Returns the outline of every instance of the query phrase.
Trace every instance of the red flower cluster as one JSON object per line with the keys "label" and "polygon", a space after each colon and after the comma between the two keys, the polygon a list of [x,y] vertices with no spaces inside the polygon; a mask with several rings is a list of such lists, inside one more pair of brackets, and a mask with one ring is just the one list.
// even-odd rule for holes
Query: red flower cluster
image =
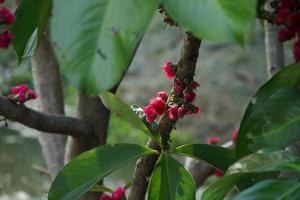
{"label": "red flower cluster", "polygon": [[232,134],[232,139],[234,143],[236,143],[238,138],[239,130],[239,128],[238,128],[234,129],[234,130]]}
{"label": "red flower cluster", "polygon": [[146,118],[147,122],[153,123],[158,115],[163,115],[164,113],[168,113],[169,118],[171,121],[175,121],[184,116],[188,114],[194,114],[202,112],[201,108],[192,104],[196,98],[196,94],[194,91],[197,87],[201,86],[197,82],[193,81],[186,85],[180,82],[176,77],[176,66],[170,61],[168,61],[163,64],[162,69],[164,74],[167,79],[171,79],[175,78],[174,81],[174,93],[170,99],[165,91],[158,92],[156,96],[149,101],[149,105],[145,106],[143,110]]}
{"label": "red flower cluster", "polygon": [[[0,34],[0,48],[6,48],[11,44],[14,37],[14,35],[9,31],[8,26],[15,22],[15,15],[8,9],[4,7],[0,8],[0,24],[4,26]],[[4,3],[6,1],[4,0],[0,0],[0,3]]]}
{"label": "red flower cluster", "polygon": [[219,177],[223,177],[224,176],[224,172],[218,169],[215,169],[214,174],[215,176]]}
{"label": "red flower cluster", "polygon": [[207,143],[213,145],[218,145],[216,144],[220,143],[221,139],[220,138],[216,136],[212,136],[212,137],[207,138]]}
{"label": "red flower cluster", "polygon": [[112,194],[111,196],[107,195],[108,194],[103,194],[100,198],[100,200],[121,200],[125,195],[125,189],[122,187],[118,187]]}
{"label": "red flower cluster", "polygon": [[284,42],[290,40],[294,38],[297,40],[294,44],[294,55],[296,62],[300,61],[300,9],[300,5],[299,1],[293,0],[281,0],[278,7],[276,14],[275,22],[279,25],[282,25],[283,27],[280,31],[278,36],[280,42]]}
{"label": "red flower cluster", "polygon": [[15,86],[11,88],[11,92],[10,99],[15,102],[21,103],[22,104],[27,101],[32,99],[36,99],[37,97],[37,95],[35,91],[30,89],[29,88],[26,84],[20,84],[22,85]]}

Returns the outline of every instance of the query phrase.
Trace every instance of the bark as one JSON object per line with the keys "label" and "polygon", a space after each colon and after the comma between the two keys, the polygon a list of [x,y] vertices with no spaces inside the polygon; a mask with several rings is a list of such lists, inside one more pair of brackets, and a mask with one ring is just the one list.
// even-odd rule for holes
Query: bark
{"label": "bark", "polygon": [[[193,79],[200,47],[201,41],[193,36],[191,33],[186,33],[180,59],[178,63],[177,75],[176,77],[183,83],[187,83],[192,81]],[[150,177],[158,157],[159,156],[147,156],[138,160],[134,171],[134,175],[132,184],[128,199],[131,200],[140,200],[145,199],[145,195],[148,187],[149,177]],[[169,143],[170,133],[174,126],[174,122],[170,121],[167,115],[163,115],[159,120],[158,123],[160,130],[162,141],[162,150],[167,150],[169,147]],[[150,140],[147,144],[148,147],[160,150],[160,146],[152,141]],[[172,91],[170,95],[175,95]]]}
{"label": "bark", "polygon": [[76,118],[53,114],[48,114],[41,112],[28,108],[24,105],[21,105],[14,103],[8,99],[0,96],[0,115],[4,116],[4,118],[13,121],[18,122],[31,128],[49,133],[58,133],[64,135],[70,135],[75,137],[82,135],[86,135],[90,132],[88,124],[85,123],[81,120]]}
{"label": "bark", "polygon": [[[48,30],[44,37],[41,41],[35,56],[33,57],[32,62],[32,71],[35,88],[38,93],[39,97],[39,107],[42,112],[52,114],[64,114],[64,110],[63,93],[58,63],[55,56],[50,42]],[[41,144],[42,150],[52,178],[54,178],[59,171],[64,165],[64,154],[65,148],[66,136],[61,135],[45,134],[44,133],[39,135],[39,140]]]}

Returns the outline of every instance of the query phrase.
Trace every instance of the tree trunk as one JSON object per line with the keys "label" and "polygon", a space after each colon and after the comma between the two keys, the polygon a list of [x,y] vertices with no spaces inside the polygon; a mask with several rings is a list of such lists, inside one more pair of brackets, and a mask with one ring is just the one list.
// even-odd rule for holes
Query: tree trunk
{"label": "tree trunk", "polygon": [[[38,94],[39,109],[45,113],[54,114],[59,114],[63,115],[64,111],[63,92],[59,70],[59,66],[53,51],[50,41],[49,36],[49,32],[47,32],[45,36],[41,41],[38,49],[36,54],[32,60],[32,71],[35,88]],[[57,174],[64,164],[64,154],[65,148],[66,136],[60,135],[56,135],[44,133],[39,133],[39,139],[42,149],[43,154],[47,164],[52,178],[54,178]]]}

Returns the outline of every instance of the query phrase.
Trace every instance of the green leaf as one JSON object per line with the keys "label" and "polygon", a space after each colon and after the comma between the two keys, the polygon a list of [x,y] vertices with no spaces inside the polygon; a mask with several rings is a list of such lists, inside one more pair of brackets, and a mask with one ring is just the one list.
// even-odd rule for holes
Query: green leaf
{"label": "green leaf", "polygon": [[104,105],[110,110],[116,114],[121,118],[127,121],[128,123],[137,128],[143,132],[148,136],[159,143],[160,143],[160,138],[156,131],[153,135],[147,127],[134,111],[123,101],[120,98],[113,94],[109,92],[103,92],[99,95]]}
{"label": "green leaf", "polygon": [[163,0],[164,7],[169,15],[185,28],[190,31],[196,36],[202,39],[217,42],[235,42],[244,43],[251,28],[256,16],[257,0],[183,0]]}
{"label": "green leaf", "polygon": [[23,57],[33,56],[35,52],[37,45],[43,36],[44,30],[47,24],[48,20],[52,7],[52,0],[22,0],[15,13],[16,17],[16,22],[12,26],[11,30],[15,36],[13,44],[14,49],[18,57],[19,63],[21,62]]}
{"label": "green leaf", "polygon": [[182,165],[171,156],[166,153],[163,153],[157,163],[152,174],[149,187],[148,194],[148,199],[151,200],[194,200],[195,198],[196,187],[193,179],[190,174],[186,171]]}
{"label": "green leaf", "polygon": [[54,11],[52,23],[54,40],[57,45],[57,52],[65,74],[71,83],[77,87],[83,92],[90,94],[96,94],[102,91],[110,89],[118,83],[126,71],[145,32],[159,3],[158,0],[90,0],[86,1],[78,0],[69,1],[61,0],[54,0]]}
{"label": "green leaf", "polygon": [[274,180],[267,180],[260,182],[245,190],[234,198],[234,200],[257,200],[259,199],[264,200],[262,199],[269,200],[296,200],[300,199],[300,183],[294,180],[288,179],[278,179]]}
{"label": "green leaf", "polygon": [[249,104],[243,118],[241,123],[237,142],[236,151],[237,156],[241,157],[263,148],[283,148],[292,143],[300,138],[300,92],[299,88],[300,82],[300,64],[294,64],[284,68],[270,80],[260,88],[253,99]]}
{"label": "green leaf", "polygon": [[260,173],[237,173],[225,176],[221,178],[220,178],[215,182],[210,185],[207,190],[206,189],[202,195],[201,200],[223,200],[223,199],[232,188],[236,185],[241,183],[244,185],[250,186],[256,182],[269,178],[273,177],[273,173],[264,172]]}
{"label": "green leaf", "polygon": [[147,155],[157,153],[154,150],[141,146],[134,144],[119,144],[115,145],[107,145],[101,146],[89,151],[82,154],[78,156],[65,166],[59,173],[55,179],[52,185],[48,196],[48,200],[74,200],[79,199],[81,195],[93,188],[101,179],[110,173],[132,160]]}
{"label": "green leaf", "polygon": [[113,190],[103,185],[97,185],[99,184],[96,185],[88,191],[95,192],[103,192],[112,193],[113,191]]}
{"label": "green leaf", "polygon": [[229,166],[235,162],[236,162],[235,152],[232,150],[225,148],[222,147],[205,144],[191,144],[187,145],[184,145],[176,148],[175,153],[180,154],[204,161],[221,170],[225,172]]}
{"label": "green leaf", "polygon": [[247,156],[241,159],[234,164],[228,169],[227,173],[232,174],[232,173],[247,172],[256,172],[277,171],[285,170],[294,171],[300,171],[299,166],[300,168],[300,162],[299,158],[295,155],[294,155],[287,151],[279,151],[269,152],[259,151],[261,152],[254,153]]}

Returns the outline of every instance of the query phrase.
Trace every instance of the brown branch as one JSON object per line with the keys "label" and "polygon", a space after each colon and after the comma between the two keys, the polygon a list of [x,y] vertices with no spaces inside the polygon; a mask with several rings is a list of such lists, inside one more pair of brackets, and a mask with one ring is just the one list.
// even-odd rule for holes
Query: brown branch
{"label": "brown branch", "polygon": [[80,136],[84,134],[89,134],[90,128],[81,120],[76,118],[59,115],[51,115],[36,111],[25,106],[14,103],[9,100],[5,98],[0,96],[0,115],[1,115],[10,120],[18,122],[31,128],[50,133],[56,133],[64,135],[68,135],[76,137]]}
{"label": "brown branch", "polygon": [[[180,59],[178,63],[177,76],[180,82],[187,83],[193,81],[193,78],[195,71],[201,40],[196,38],[190,33],[186,33]],[[159,156],[146,156],[146,157],[139,159],[137,163],[135,168],[133,180],[130,193],[128,199],[131,200],[138,200],[145,199],[145,195],[148,187],[148,182],[156,162]],[[163,149],[168,149],[169,147],[168,143],[170,137],[170,133],[174,126],[174,122],[171,122],[166,114],[160,118],[158,122],[162,139]],[[148,147],[160,150],[159,145],[154,142],[150,140],[147,144]],[[173,93],[171,91],[171,96]]]}

